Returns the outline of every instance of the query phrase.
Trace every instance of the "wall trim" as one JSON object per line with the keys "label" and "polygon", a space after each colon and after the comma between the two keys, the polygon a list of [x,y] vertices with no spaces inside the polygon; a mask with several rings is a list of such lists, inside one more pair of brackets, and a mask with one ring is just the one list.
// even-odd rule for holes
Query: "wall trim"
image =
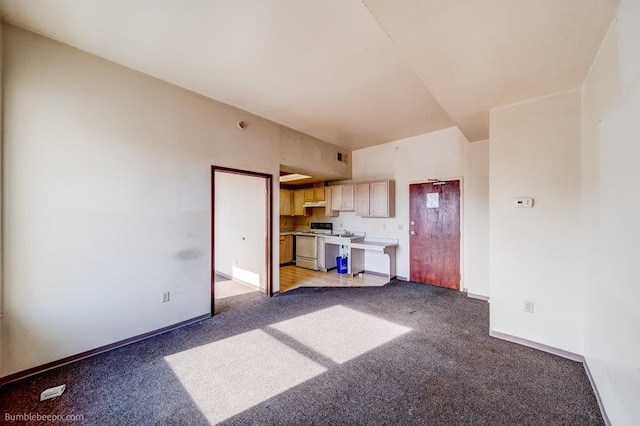
{"label": "wall trim", "polygon": [[255,289],[259,292],[264,293],[265,291],[266,290],[260,288],[260,287],[248,282],[241,280],[237,278],[234,278],[226,274],[218,272],[219,271],[214,271],[216,275],[220,275],[228,280],[243,284],[251,287]]}
{"label": "wall trim", "polygon": [[[366,274],[385,277],[389,276],[389,274],[381,272],[367,270],[362,271]],[[392,280],[397,277],[394,276],[390,279]]]}
{"label": "wall trim", "polygon": [[159,335],[189,325],[211,318],[211,314],[205,314],[194,318],[187,320],[165,327],[106,345],[74,355],[70,356],[35,367],[5,376],[0,378],[0,386],[62,366],[68,364],[121,347]]}
{"label": "wall trim", "polygon": [[605,423],[607,426],[611,426],[612,424],[608,416],[606,411],[600,394],[597,387],[594,379],[588,366],[588,363],[586,359],[584,359],[583,364],[588,378],[595,395],[602,415]]}
{"label": "wall trim", "polygon": [[226,274],[216,270],[213,272],[217,275],[219,275],[229,280],[233,280],[233,277],[230,276]]}
{"label": "wall trim", "polygon": [[567,351],[514,336],[496,331],[490,330],[489,335],[493,337],[519,344],[559,356],[582,363],[591,386],[597,401],[604,421],[607,426],[611,426],[612,424],[605,409],[602,399],[588,365],[587,361],[584,356]]}
{"label": "wall trim", "polygon": [[508,341],[532,348],[575,361],[584,363],[584,357],[581,355],[546,345],[525,339],[496,331],[490,330],[489,335],[493,337]]}
{"label": "wall trim", "polygon": [[489,303],[490,299],[489,297],[477,294],[471,293],[467,291],[467,297],[484,301],[488,303]]}

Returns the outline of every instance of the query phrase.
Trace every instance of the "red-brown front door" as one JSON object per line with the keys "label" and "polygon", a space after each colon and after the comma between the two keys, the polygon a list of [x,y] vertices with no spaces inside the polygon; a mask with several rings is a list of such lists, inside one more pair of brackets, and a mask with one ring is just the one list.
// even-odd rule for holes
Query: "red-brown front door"
{"label": "red-brown front door", "polygon": [[452,289],[460,289],[460,188],[459,181],[448,181],[443,184],[426,183],[410,185],[410,281],[424,283]]}

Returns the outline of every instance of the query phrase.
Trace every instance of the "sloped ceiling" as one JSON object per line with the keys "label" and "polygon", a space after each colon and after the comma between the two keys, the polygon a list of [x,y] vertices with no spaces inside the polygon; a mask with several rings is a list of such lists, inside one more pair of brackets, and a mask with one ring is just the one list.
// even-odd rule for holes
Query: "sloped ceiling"
{"label": "sloped ceiling", "polygon": [[421,79],[470,141],[489,139],[489,109],[579,87],[585,78],[620,2],[615,0],[363,0],[367,6]]}
{"label": "sloped ceiling", "polygon": [[363,0],[145,0],[0,0],[0,10],[3,20],[217,100],[229,104],[351,150],[362,148],[458,125],[470,141],[488,138],[488,114],[489,108],[581,86],[620,0]]}

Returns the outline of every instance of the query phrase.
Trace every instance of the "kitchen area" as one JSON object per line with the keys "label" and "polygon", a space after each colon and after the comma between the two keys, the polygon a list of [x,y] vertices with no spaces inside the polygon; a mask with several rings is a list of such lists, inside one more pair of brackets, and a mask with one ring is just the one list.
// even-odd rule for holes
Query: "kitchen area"
{"label": "kitchen area", "polygon": [[361,231],[341,229],[340,213],[350,212],[363,220],[370,218],[386,218],[394,216],[394,182],[389,180],[356,183],[304,182],[311,177],[294,173],[282,173],[280,192],[280,293],[299,287],[331,287],[382,286],[395,277],[397,239],[370,236]]}

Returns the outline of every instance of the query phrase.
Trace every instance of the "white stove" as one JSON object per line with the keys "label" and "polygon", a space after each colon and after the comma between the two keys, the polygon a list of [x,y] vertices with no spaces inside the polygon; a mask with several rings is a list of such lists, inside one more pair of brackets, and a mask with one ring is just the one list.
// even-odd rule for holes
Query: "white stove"
{"label": "white stove", "polygon": [[317,258],[318,256],[318,247],[317,236],[326,235],[332,235],[333,231],[333,227],[332,223],[311,222],[309,232],[300,232],[296,233],[296,266],[314,270],[319,270]]}

